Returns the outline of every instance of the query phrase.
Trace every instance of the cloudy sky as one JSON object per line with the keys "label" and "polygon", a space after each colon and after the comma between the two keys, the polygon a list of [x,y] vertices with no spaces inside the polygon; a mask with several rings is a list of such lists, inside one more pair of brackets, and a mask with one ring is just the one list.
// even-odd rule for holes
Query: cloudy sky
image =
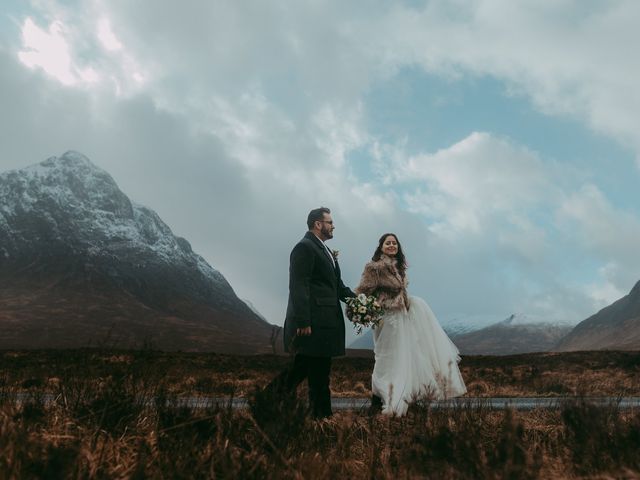
{"label": "cloudy sky", "polygon": [[286,300],[289,250],[304,232],[307,212],[320,204],[332,208],[337,227],[330,247],[339,249],[345,283],[354,287],[382,232],[396,231],[408,255],[411,293],[424,297],[444,324],[455,319],[503,319],[512,313],[576,323],[628,292],[640,277],[638,184],[640,180],[640,67],[634,45],[640,44],[640,3],[636,1],[546,0],[317,1],[108,0],[3,0],[0,17],[0,170],[19,168],[74,149],[108,171],[132,200],[155,209],[176,234],[184,237],[273,323],[282,324]]}

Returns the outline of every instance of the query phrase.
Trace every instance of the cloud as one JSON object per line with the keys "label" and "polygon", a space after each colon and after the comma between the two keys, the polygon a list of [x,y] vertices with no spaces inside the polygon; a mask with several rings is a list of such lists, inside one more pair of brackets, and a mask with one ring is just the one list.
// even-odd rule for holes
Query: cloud
{"label": "cloud", "polygon": [[148,75],[119,40],[113,32],[110,19],[106,15],[104,10],[97,7],[95,2],[83,4],[84,9],[72,9],[60,6],[55,2],[48,2],[41,12],[46,21],[40,20],[42,26],[31,17],[26,17],[22,22],[22,48],[18,55],[21,62],[31,68],[39,68],[64,85],[82,88],[100,88],[122,95],[135,95],[146,82]]}
{"label": "cloud", "polygon": [[[379,225],[392,223],[396,211],[392,198],[372,189],[350,184],[341,174],[340,159],[344,149],[331,150],[333,157],[329,159],[325,145],[316,140],[325,132],[339,141],[334,114],[326,113],[317,120],[317,129],[306,133],[299,142],[283,116],[280,123],[267,101],[250,94],[236,104],[228,103],[228,121],[236,130],[208,131],[185,115],[158,108],[152,96],[142,94],[124,97],[102,90],[95,92],[70,88],[50,80],[40,72],[26,70],[14,59],[0,52],[0,64],[4,73],[0,81],[0,100],[5,107],[0,123],[2,150],[0,165],[3,170],[22,167],[73,148],[85,153],[94,162],[111,173],[123,191],[133,200],[155,209],[177,235],[186,237],[197,251],[224,274],[242,297],[251,299],[271,322],[282,323],[286,306],[288,257],[293,244],[304,234],[307,211],[321,204],[333,208],[337,224],[334,246],[342,251],[345,280],[353,286],[377,238]],[[353,141],[354,134],[348,132],[343,139],[346,145]],[[308,157],[298,163],[297,152],[306,151]],[[364,213],[355,225],[348,220]],[[386,208],[380,208],[380,202],[387,202]]]}
{"label": "cloud", "polygon": [[113,32],[110,21],[105,17],[99,20],[98,25],[97,35],[104,48],[110,51],[117,51],[122,49],[123,47],[122,43],[121,43]]}
{"label": "cloud", "polygon": [[[405,187],[404,207],[424,218],[432,235],[418,277],[420,284],[429,286],[428,291],[448,299],[444,311],[454,312],[456,307],[466,306],[459,314],[484,314],[502,309],[504,315],[521,311],[540,317],[574,322],[621,296],[632,285],[640,265],[632,259],[635,239],[640,238],[640,223],[636,216],[613,206],[596,186],[585,184],[585,176],[571,167],[559,165],[508,139],[476,131],[457,143],[432,153],[408,154],[401,147],[376,147],[377,160],[385,165],[385,184],[392,188]],[[578,272],[584,267],[574,258],[568,262],[562,257],[587,250],[586,259],[607,266],[597,269],[595,274],[580,278]],[[464,299],[445,291],[465,291]],[[435,279],[430,279],[422,272],[438,272]],[[469,310],[469,305],[475,301],[476,310]]]}
{"label": "cloud", "polygon": [[637,282],[637,273],[640,269],[640,261],[637,254],[637,241],[640,236],[640,221],[637,216],[629,212],[615,208],[598,187],[588,183],[578,191],[568,196],[560,206],[557,215],[557,221],[566,236],[604,263],[598,271],[603,283],[594,292],[594,298],[611,298],[611,292],[627,291]]}
{"label": "cloud", "polygon": [[462,234],[482,234],[495,229],[497,218],[517,229],[533,232],[533,227],[526,217],[531,210],[550,201],[558,194],[551,179],[552,171],[534,153],[503,138],[498,138],[487,133],[475,132],[464,139],[432,154],[420,154],[404,158],[398,153],[392,156],[387,182],[409,185],[412,191],[404,196],[409,209],[432,219],[432,229],[447,237]]}
{"label": "cloud", "polygon": [[426,3],[424,9],[397,8],[390,17],[381,18],[374,29],[365,25],[366,31],[377,30],[377,34],[369,45],[370,49],[382,51],[388,69],[396,69],[404,65],[419,65],[428,72],[452,77],[489,75],[507,82],[513,94],[526,96],[542,111],[549,114],[569,116],[634,148],[636,152],[640,149],[640,138],[637,133],[637,112],[640,108],[640,93],[635,87],[640,76],[640,66],[629,59],[634,57],[634,47],[640,40],[640,32],[633,26],[640,13],[640,4],[632,0],[610,3],[542,1],[516,4],[507,0],[482,0],[475,2],[452,2],[436,0]]}
{"label": "cloud", "polygon": [[62,33],[63,27],[61,23],[57,22],[52,23],[47,31],[38,27],[31,18],[27,18],[22,29],[23,41],[25,49],[18,53],[19,60],[30,68],[40,67],[65,85],[75,85],[82,77],[77,67],[73,64],[68,43]]}
{"label": "cloud", "polygon": [[[639,34],[630,19],[636,18],[640,8],[635,1],[623,1],[604,5],[547,1],[515,6],[507,0],[470,2],[429,1],[421,8],[375,3],[367,10],[338,1],[311,5],[286,2],[190,2],[187,8],[169,1],[146,3],[93,1],[71,10],[52,1],[49,14],[74,32],[74,45],[97,43],[96,31],[104,33],[107,21],[111,26],[110,33],[123,48],[119,52],[122,73],[114,80],[122,90],[134,78],[151,82],[155,101],[166,109],[189,110],[194,119],[206,118],[207,98],[239,98],[248,91],[260,91],[276,109],[286,112],[294,126],[307,123],[328,105],[343,110],[357,110],[360,97],[374,84],[390,78],[401,68],[418,65],[430,74],[456,77],[489,75],[506,83],[512,94],[526,96],[544,113],[569,116],[636,149],[640,147],[635,125],[640,98],[635,89],[640,70],[630,59]],[[91,65],[95,72],[101,72],[97,65]]]}
{"label": "cloud", "polygon": [[640,236],[640,222],[636,216],[630,213],[618,210],[611,204],[599,188],[592,184],[587,184],[564,201],[559,210],[559,221],[571,228],[579,227],[582,234],[579,238],[590,248],[599,253],[608,256],[616,254],[630,258],[637,249],[637,240]]}
{"label": "cloud", "polygon": [[[285,311],[288,252],[303,232],[307,210],[322,204],[332,208],[337,227],[333,248],[339,248],[346,282],[354,286],[381,233],[396,230],[410,254],[412,290],[432,302],[435,312],[495,315],[497,320],[517,311],[576,321],[588,315],[595,302],[611,296],[634,272],[622,261],[630,248],[627,241],[606,239],[607,227],[621,228],[625,235],[636,235],[637,217],[621,213],[600,190],[581,187],[589,173],[570,169],[510,139],[479,129],[440,151],[408,151],[401,141],[391,146],[373,135],[366,97],[374,85],[391,81],[400,69],[419,66],[429,75],[452,78],[492,76],[505,82],[511,95],[526,96],[539,109],[551,115],[568,115],[629,145],[640,146],[635,129],[637,66],[626,55],[638,30],[628,24],[637,8],[629,1],[601,7],[597,15],[574,2],[539,2],[515,6],[506,0],[469,2],[430,1],[420,8],[374,1],[366,8],[346,2],[144,2],[91,0],[70,8],[55,1],[37,2],[40,31],[64,42],[64,74],[53,82],[38,69],[27,71],[10,56],[1,55],[0,99],[7,107],[0,120],[3,167],[16,168],[74,148],[108,170],[132,199],[155,209],[177,234],[185,237],[274,323],[281,323]],[[560,258],[572,247],[598,261],[580,281],[564,273],[574,267]],[[363,175],[352,162],[352,152],[368,152],[372,161]],[[45,66],[40,50],[25,43],[23,51],[32,53],[32,65]],[[599,225],[589,214],[595,210],[614,219],[611,225]],[[577,247],[571,225],[582,234]]]}
{"label": "cloud", "polygon": [[620,287],[620,276],[621,270],[620,265],[610,262],[599,269],[600,277],[600,281],[592,283],[589,287],[589,295],[593,300],[597,309],[603,308],[611,304],[625,295],[629,292],[629,288],[624,289],[627,285]]}

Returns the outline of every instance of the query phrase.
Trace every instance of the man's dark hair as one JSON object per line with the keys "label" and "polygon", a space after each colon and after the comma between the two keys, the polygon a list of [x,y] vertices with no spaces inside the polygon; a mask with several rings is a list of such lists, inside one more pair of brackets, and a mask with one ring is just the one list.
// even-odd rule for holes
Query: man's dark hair
{"label": "man's dark hair", "polygon": [[331,212],[329,208],[324,207],[320,207],[312,210],[310,212],[307,219],[307,225],[309,230],[312,230],[315,222],[324,220],[324,214],[330,214]]}

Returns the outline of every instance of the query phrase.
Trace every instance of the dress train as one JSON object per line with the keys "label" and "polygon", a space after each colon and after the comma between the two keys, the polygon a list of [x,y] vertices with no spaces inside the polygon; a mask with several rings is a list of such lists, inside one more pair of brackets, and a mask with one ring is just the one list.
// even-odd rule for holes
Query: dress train
{"label": "dress train", "polygon": [[460,360],[459,351],[441,327],[427,303],[419,297],[409,296],[409,310],[386,313],[383,317],[382,325],[374,330],[374,342],[375,364],[372,376],[372,392],[383,400],[383,413],[400,416],[405,414],[409,404],[419,398],[444,399],[462,395],[467,391],[458,366]]}

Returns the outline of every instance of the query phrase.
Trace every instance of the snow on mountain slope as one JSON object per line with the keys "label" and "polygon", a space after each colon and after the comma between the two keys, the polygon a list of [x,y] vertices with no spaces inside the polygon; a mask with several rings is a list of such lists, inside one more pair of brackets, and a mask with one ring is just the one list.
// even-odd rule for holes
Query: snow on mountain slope
{"label": "snow on mountain slope", "polygon": [[0,332],[4,322],[21,327],[0,333],[0,347],[30,346],[38,336],[38,346],[61,345],[70,346],[93,337],[86,323],[89,318],[96,333],[105,331],[117,318],[124,338],[140,341],[149,336],[160,339],[162,349],[209,349],[254,352],[267,350],[272,326],[238,298],[222,274],[209,265],[205,259],[194,252],[186,239],[176,236],[154,211],[131,201],[119,188],[111,176],[80,153],[71,151],[59,157],[52,157],[37,165],[0,174]]}

